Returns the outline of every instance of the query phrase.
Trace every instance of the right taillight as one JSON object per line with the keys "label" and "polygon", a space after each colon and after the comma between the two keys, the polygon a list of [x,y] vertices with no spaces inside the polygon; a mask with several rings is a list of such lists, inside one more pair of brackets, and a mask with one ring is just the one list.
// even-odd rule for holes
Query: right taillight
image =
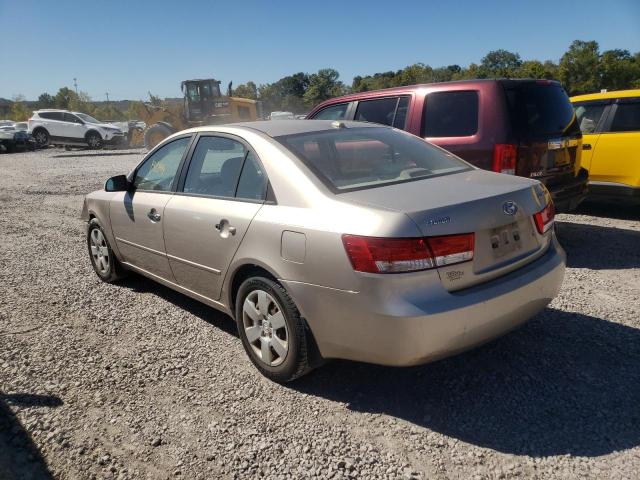
{"label": "right taillight", "polygon": [[494,148],[493,163],[493,171],[500,173],[515,175],[517,154],[517,146],[512,144],[495,144]]}
{"label": "right taillight", "polygon": [[552,227],[554,223],[555,211],[554,206],[552,201],[549,201],[545,207],[539,212],[534,214],[534,220],[537,229],[540,234],[544,234]]}
{"label": "right taillight", "polygon": [[473,259],[474,242],[474,233],[468,234],[440,236],[441,237],[408,238],[386,238],[349,235],[343,235],[343,245],[355,271],[370,273],[397,273],[424,270],[446,265],[468,261]]}

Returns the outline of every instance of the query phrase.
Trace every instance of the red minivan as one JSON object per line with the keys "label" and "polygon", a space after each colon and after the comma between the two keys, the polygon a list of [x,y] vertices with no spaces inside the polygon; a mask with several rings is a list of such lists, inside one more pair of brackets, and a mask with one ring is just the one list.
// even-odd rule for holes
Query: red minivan
{"label": "red minivan", "polygon": [[557,211],[572,211],[587,195],[588,172],[580,166],[582,136],[568,96],[558,82],[546,80],[500,80],[477,80],[415,85],[360,93],[330,99],[316,106],[305,118],[312,119],[355,120],[385,124],[408,131],[448,150],[478,167],[503,173],[535,178],[544,183],[551,193]]}

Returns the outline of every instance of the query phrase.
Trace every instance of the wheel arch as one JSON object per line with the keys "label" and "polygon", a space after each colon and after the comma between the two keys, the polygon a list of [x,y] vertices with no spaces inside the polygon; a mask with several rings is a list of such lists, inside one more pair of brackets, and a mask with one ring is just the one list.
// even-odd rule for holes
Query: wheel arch
{"label": "wheel arch", "polygon": [[103,139],[103,137],[97,129],[92,128],[86,131],[84,137],[86,141],[90,135],[93,133],[97,134],[100,138],[101,139]]}
{"label": "wheel arch", "polygon": [[[260,275],[280,284],[286,291],[285,286],[278,280],[279,276],[269,267],[261,262],[255,261],[247,261],[235,267],[228,281],[227,286],[229,306],[233,318],[235,318],[235,305],[239,288],[243,281],[252,276]],[[308,343],[309,365],[314,368],[320,365],[325,361],[321,354],[313,332],[303,315],[302,317],[308,337]],[[295,298],[293,300],[295,304]]]}

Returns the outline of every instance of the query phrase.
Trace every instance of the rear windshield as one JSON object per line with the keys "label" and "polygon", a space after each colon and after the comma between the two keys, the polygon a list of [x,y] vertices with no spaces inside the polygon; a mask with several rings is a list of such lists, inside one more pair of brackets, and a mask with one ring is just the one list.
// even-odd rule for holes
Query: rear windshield
{"label": "rear windshield", "polygon": [[335,192],[342,192],[416,180],[468,170],[471,168],[467,163],[447,152],[430,144],[419,138],[401,131],[388,128],[359,128],[338,128],[330,130],[276,137],[276,139],[296,155],[330,188]]}
{"label": "rear windshield", "polygon": [[572,106],[566,93],[561,86],[553,84],[544,84],[531,82],[505,86],[507,101],[516,135],[523,137],[531,137],[549,135],[569,135],[579,133],[579,129]]}

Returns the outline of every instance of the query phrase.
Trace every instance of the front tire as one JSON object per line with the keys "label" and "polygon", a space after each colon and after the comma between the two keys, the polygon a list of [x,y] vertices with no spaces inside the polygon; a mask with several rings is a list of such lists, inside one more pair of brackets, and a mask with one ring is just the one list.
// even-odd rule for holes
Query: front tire
{"label": "front tire", "polygon": [[255,367],[266,377],[278,383],[290,382],[310,371],[309,358],[309,341],[304,322],[295,304],[284,288],[278,283],[263,277],[251,277],[243,282],[238,291],[235,308],[235,315],[239,333],[244,348]]}
{"label": "front tire", "polygon": [[163,140],[168,137],[173,133],[170,128],[163,124],[157,123],[147,128],[144,132],[144,145],[147,150],[150,150]]}
{"label": "front tire", "polygon": [[89,132],[86,137],[86,140],[88,145],[90,149],[98,149],[102,148],[103,144],[103,140],[101,136],[96,132]]}
{"label": "front tire", "polygon": [[124,278],[127,274],[115,256],[109,244],[106,236],[98,220],[95,218],[89,222],[89,226],[87,234],[87,242],[89,255],[93,268],[95,272],[101,280],[107,283],[112,283]]}

